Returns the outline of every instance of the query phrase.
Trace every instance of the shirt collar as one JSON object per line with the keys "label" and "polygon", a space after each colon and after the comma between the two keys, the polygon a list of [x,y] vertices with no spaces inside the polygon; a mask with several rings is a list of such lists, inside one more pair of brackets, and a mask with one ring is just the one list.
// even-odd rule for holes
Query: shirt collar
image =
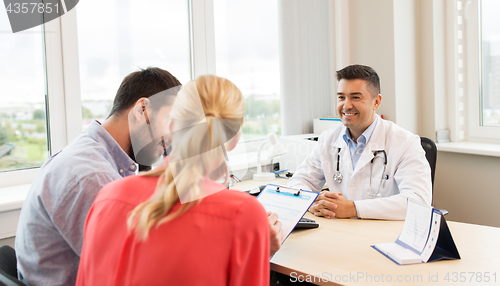
{"label": "shirt collar", "polygon": [[[366,129],[358,139],[357,142],[359,144],[367,144],[371,138],[372,135],[376,125],[378,121],[378,116],[376,115],[374,120],[370,126]],[[345,133],[342,137],[348,146],[351,141],[354,145],[354,141],[352,140],[349,128],[346,128]]]}
{"label": "shirt collar", "polygon": [[115,140],[98,121],[94,120],[90,124],[87,129],[87,135],[93,139],[97,142],[105,146],[108,151],[116,164],[117,170],[122,175],[128,171],[135,172],[136,166],[135,162],[134,162]]}

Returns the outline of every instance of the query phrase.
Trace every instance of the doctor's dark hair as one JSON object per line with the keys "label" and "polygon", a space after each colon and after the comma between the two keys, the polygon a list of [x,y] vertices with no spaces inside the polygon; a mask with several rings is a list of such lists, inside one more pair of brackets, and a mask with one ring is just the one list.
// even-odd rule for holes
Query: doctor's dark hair
{"label": "doctor's dark hair", "polygon": [[137,71],[130,74],[124,78],[120,86],[114,99],[112,109],[108,117],[115,114],[119,115],[134,105],[142,97],[148,98],[160,92],[167,90],[177,91],[179,89],[171,89],[175,87],[180,88],[181,84],[176,77],[167,71],[156,67],[148,67],[148,68]]}
{"label": "doctor's dark hair", "polygon": [[368,66],[360,65],[350,65],[336,72],[338,82],[342,79],[350,80],[357,79],[367,80],[366,81],[372,92],[372,98],[381,93],[380,92],[380,80],[378,75],[374,69]]}

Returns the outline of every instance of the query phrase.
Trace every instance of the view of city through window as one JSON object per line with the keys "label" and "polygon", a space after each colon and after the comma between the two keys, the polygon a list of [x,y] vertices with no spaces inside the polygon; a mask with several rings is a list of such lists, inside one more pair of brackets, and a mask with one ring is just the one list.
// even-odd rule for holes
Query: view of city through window
{"label": "view of city through window", "polygon": [[[105,119],[110,111],[113,99],[122,79],[129,73],[148,66],[155,66],[168,70],[184,84],[190,80],[189,29],[187,1],[171,0],[167,1],[151,0],[145,2],[133,0],[98,2],[94,0],[88,0],[79,4],[77,11],[83,124],[84,128],[94,119]],[[277,2],[260,0],[256,2],[216,0],[214,6],[216,52],[216,75],[228,78],[241,90],[245,98],[246,117],[243,127],[244,141],[264,138],[268,132],[280,133],[280,91],[277,10]],[[99,5],[101,9],[94,9],[95,5]]]}
{"label": "view of city through window", "polygon": [[280,133],[281,129],[280,108],[280,85],[277,1],[261,0],[250,1],[242,0],[214,0],[214,9],[216,58],[216,74],[231,80],[243,93],[245,100],[245,121],[242,129],[245,141],[263,139],[270,132]]}
{"label": "view of city through window", "polygon": [[0,17],[0,85],[1,89],[0,122],[0,172],[37,167],[42,165],[48,156],[48,137],[46,121],[46,80],[44,69],[43,25],[21,32],[13,34],[8,20],[7,13],[1,12]]}
{"label": "view of city through window", "polygon": [[481,95],[482,105],[482,126],[500,126],[500,28],[500,19],[497,12],[500,11],[500,1],[496,0],[483,0],[481,9],[482,43],[482,91]]}
{"label": "view of city through window", "polygon": [[79,3],[77,9],[79,56],[83,124],[84,130],[93,119],[103,120],[108,116],[112,106],[112,102],[123,78],[134,71],[151,66],[159,67],[170,72],[183,84],[190,80],[190,60],[189,37],[188,6],[187,0],[149,0],[145,1],[133,0],[108,1],[86,0]]}
{"label": "view of city through window", "polygon": [[[155,66],[168,70],[183,83],[190,81],[190,56],[188,6],[187,0],[152,0],[142,1],[134,0],[106,1],[88,0],[80,3],[77,10],[80,77],[83,123],[84,128],[94,119],[105,119],[109,113],[113,99],[122,79],[128,74],[141,68]],[[239,87],[245,98],[246,117],[243,128],[244,140],[248,141],[264,138],[268,132],[280,133],[280,86],[277,5],[277,1],[214,0],[215,41],[216,49],[216,74],[227,78]],[[0,172],[40,166],[49,155],[46,106],[46,86],[42,25],[23,32],[12,34],[6,13],[0,13],[0,85],[2,89],[2,104],[0,108]],[[500,10],[500,0],[481,0],[481,121],[483,126],[500,126],[500,29],[500,18],[495,13]],[[94,9],[98,4],[101,9]]]}

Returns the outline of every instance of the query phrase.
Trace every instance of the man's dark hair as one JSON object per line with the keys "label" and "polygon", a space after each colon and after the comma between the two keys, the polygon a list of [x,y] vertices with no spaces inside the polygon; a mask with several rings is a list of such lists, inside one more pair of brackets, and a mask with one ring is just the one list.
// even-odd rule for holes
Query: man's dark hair
{"label": "man's dark hair", "polygon": [[350,80],[355,79],[359,79],[366,80],[367,83],[372,92],[372,96],[374,97],[378,94],[380,94],[380,82],[379,77],[375,70],[369,66],[359,65],[350,65],[336,72],[337,74],[337,80],[339,81],[342,79]]}
{"label": "man's dark hair", "polygon": [[[132,73],[125,77],[120,86],[114,99],[113,106],[111,111],[108,117],[114,114],[120,114],[128,109],[136,103],[139,99],[143,97],[147,98],[160,92],[171,89],[175,87],[180,87],[181,83],[171,74],[167,71],[156,67],[149,67]],[[175,93],[180,88],[175,88]]]}

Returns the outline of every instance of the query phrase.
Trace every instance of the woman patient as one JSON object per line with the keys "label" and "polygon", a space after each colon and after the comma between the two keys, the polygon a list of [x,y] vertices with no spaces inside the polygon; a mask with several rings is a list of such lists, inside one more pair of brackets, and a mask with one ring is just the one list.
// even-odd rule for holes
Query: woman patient
{"label": "woman patient", "polygon": [[170,114],[168,129],[171,133],[172,149],[166,167],[124,178],[108,184],[100,191],[89,212],[85,226],[84,241],[77,280],[78,285],[269,285],[269,225],[265,211],[256,199],[242,192],[228,190],[216,181],[227,176],[227,168],[224,159],[226,150],[234,149],[239,138],[239,129],[243,122],[244,112],[243,97],[238,88],[227,79],[206,75],[188,83],[179,92]]}

